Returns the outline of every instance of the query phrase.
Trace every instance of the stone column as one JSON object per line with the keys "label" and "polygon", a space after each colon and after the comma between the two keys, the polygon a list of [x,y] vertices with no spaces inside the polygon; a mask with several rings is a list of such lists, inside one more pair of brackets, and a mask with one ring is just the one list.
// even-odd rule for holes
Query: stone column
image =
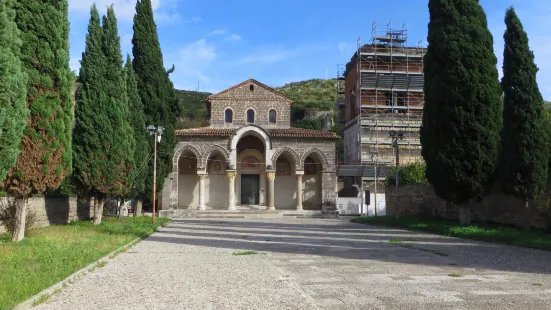
{"label": "stone column", "polygon": [[205,201],[205,181],[206,175],[204,174],[199,174],[199,203],[198,210],[206,210]]}
{"label": "stone column", "polygon": [[227,170],[226,174],[228,178],[229,185],[228,202],[228,206],[227,210],[231,211],[235,211],[236,210],[235,203],[235,185],[236,171],[232,170]]}
{"label": "stone column", "polygon": [[269,189],[268,203],[267,206],[268,206],[267,210],[275,210],[275,171],[268,171],[267,174],[268,179],[269,183],[268,185]]}
{"label": "stone column", "polygon": [[303,205],[302,207],[303,197],[303,190],[302,181],[304,173],[304,171],[298,171],[296,172],[297,182],[297,203],[296,210],[299,211],[303,211]]}

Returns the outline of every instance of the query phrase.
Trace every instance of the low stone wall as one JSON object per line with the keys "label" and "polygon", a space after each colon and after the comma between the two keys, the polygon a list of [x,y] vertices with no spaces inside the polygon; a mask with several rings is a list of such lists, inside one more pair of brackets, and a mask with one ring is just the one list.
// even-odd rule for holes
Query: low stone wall
{"label": "low stone wall", "polygon": [[[87,201],[73,197],[37,197],[28,199],[28,210],[35,213],[36,221],[34,227],[40,227],[59,224],[66,224],[73,220],[82,220],[91,218],[92,210],[91,210]],[[0,232],[5,232],[5,228],[0,224]],[[1,199],[8,199],[6,198],[0,198]]]}
{"label": "low stone wall", "polygon": [[[458,208],[445,202],[436,195],[432,187],[427,184],[420,184],[418,185],[409,185],[398,188],[398,198],[396,201],[395,187],[387,187],[386,192],[386,205],[387,215],[396,215],[396,206],[400,205],[400,215],[413,215],[432,216],[454,220],[458,219]],[[523,226],[524,211],[522,201],[499,192],[495,191],[479,203],[472,203],[470,206],[471,220],[475,221],[488,222],[519,226]],[[530,210],[530,223],[532,227],[544,229],[548,226],[538,210]]]}

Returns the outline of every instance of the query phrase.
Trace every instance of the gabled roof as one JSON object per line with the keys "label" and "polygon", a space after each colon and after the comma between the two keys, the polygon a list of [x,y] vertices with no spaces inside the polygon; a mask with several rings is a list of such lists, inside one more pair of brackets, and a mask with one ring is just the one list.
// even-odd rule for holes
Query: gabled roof
{"label": "gabled roof", "polygon": [[211,95],[206,99],[209,100],[217,99],[223,95],[228,93],[236,89],[246,85],[251,84],[251,83],[264,89],[279,96],[288,101],[292,103],[294,101],[288,97],[280,92],[252,78],[249,79],[232,87],[215,94]]}

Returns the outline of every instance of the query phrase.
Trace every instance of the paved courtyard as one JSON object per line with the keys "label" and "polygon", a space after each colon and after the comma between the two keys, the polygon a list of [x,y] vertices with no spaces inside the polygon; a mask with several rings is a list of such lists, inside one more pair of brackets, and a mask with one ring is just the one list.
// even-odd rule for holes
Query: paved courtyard
{"label": "paved courtyard", "polygon": [[[345,219],[184,219],[178,220],[93,272],[80,279],[38,307],[38,309],[551,309],[551,252],[450,238],[423,233],[354,224]],[[231,255],[242,251],[257,251],[256,255]]]}

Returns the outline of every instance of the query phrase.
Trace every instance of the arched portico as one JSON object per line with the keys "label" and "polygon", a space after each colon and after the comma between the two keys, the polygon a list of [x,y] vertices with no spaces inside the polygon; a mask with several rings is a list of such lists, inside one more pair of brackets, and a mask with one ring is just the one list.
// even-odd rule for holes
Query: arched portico
{"label": "arched portico", "polygon": [[239,142],[242,139],[248,136],[253,136],[257,138],[264,143],[265,154],[264,163],[266,167],[272,166],[272,158],[273,154],[272,147],[272,143],[269,134],[262,128],[258,126],[254,125],[250,125],[241,128],[234,134],[229,143],[230,152],[229,157],[230,155],[229,163],[231,167],[236,167],[237,163],[237,146]]}

